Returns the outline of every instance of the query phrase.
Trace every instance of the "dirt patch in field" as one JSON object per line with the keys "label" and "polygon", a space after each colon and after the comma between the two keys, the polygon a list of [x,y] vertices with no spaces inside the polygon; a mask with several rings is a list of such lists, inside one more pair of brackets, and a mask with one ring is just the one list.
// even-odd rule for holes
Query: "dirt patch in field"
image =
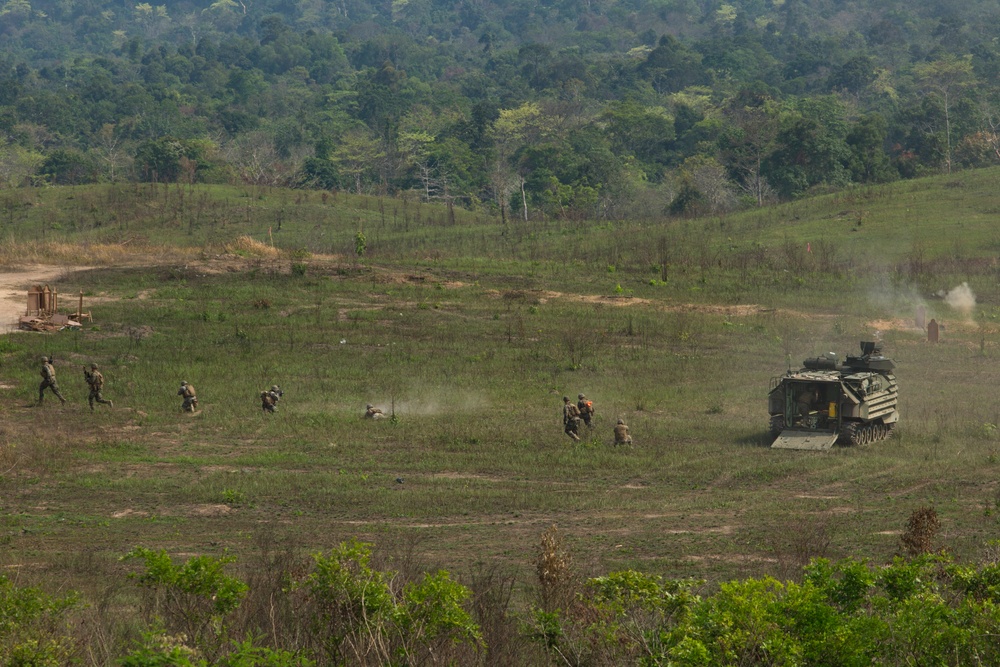
{"label": "dirt patch in field", "polygon": [[638,305],[648,305],[653,303],[651,300],[647,299],[621,295],[601,295],[569,294],[561,292],[551,291],[540,291],[538,299],[539,303],[544,303],[550,299],[566,299],[578,302],[597,304],[606,304],[619,306]]}
{"label": "dirt patch in field", "polygon": [[4,330],[17,330],[19,317],[26,313],[27,303],[27,290],[34,285],[52,284],[65,274],[86,269],[88,267],[73,266],[31,265],[18,270],[0,272],[0,323]]}
{"label": "dirt patch in field", "polygon": [[768,313],[777,313],[776,309],[764,307],[758,304],[715,305],[711,304],[668,304],[660,303],[650,299],[623,295],[596,295],[574,294],[552,291],[539,291],[538,302],[543,303],[551,299],[564,299],[584,303],[608,305],[623,307],[630,306],[647,306],[651,305],[669,312],[678,312],[695,313],[739,317],[745,317]]}
{"label": "dirt patch in field", "polygon": [[696,304],[680,304],[673,306],[667,306],[666,309],[670,311],[693,312],[699,313],[721,315],[737,317],[746,317],[766,313],[772,313],[779,312],[772,308],[768,308],[755,304],[718,305]]}
{"label": "dirt patch in field", "polygon": [[204,504],[194,506],[188,509],[186,513],[189,516],[211,517],[216,516],[225,516],[235,511],[230,506],[222,504]]}
{"label": "dirt patch in field", "polygon": [[485,475],[467,474],[452,472],[433,473],[430,477],[440,479],[451,479],[458,480],[465,479],[481,481],[493,482],[497,483],[507,481],[503,478],[487,476]]}

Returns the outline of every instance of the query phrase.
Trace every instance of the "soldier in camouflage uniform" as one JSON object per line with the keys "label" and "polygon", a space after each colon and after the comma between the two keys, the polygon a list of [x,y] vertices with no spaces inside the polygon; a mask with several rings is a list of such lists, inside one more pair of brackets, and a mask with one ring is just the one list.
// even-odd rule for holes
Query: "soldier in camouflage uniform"
{"label": "soldier in camouflage uniform", "polygon": [[592,401],[587,400],[586,396],[582,393],[578,395],[578,401],[577,406],[582,420],[589,428],[593,428],[592,418],[595,412]]}
{"label": "soldier in camouflage uniform", "polygon": [[188,412],[193,412],[197,409],[198,401],[194,387],[185,381],[182,382],[177,394],[178,395],[183,397],[182,410]]}
{"label": "soldier in camouflage uniform", "polygon": [[102,395],[104,380],[103,376],[100,372],[96,363],[92,363],[89,371],[84,367],[84,373],[85,379],[89,387],[89,392],[88,401],[91,411],[93,411],[95,402],[103,404],[107,404],[109,408],[113,408],[113,401],[104,399]]}
{"label": "soldier in camouflage uniform", "polygon": [[624,445],[632,445],[632,438],[629,432],[629,428],[625,423],[623,419],[618,419],[615,428],[614,427],[615,446]]}
{"label": "soldier in camouflage uniform", "polygon": [[46,356],[41,356],[42,364],[40,371],[42,378],[39,388],[39,394],[38,403],[40,406],[43,402],[45,389],[49,387],[52,391],[60,400],[63,404],[67,401],[62,395],[58,388],[56,380],[54,367],[51,362],[50,358]]}
{"label": "soldier in camouflage uniform", "polygon": [[261,391],[260,396],[262,403],[262,409],[267,412],[274,413],[278,402],[283,395],[283,392],[278,385],[274,385],[267,391]]}
{"label": "soldier in camouflage uniform", "polygon": [[580,413],[578,407],[572,403],[568,396],[564,396],[563,416],[564,428],[564,432],[573,439],[578,441],[580,438],[578,434],[580,421]]}
{"label": "soldier in camouflage uniform", "polygon": [[368,419],[373,419],[377,420],[386,418],[382,410],[376,407],[371,404],[366,404],[366,411],[364,417]]}

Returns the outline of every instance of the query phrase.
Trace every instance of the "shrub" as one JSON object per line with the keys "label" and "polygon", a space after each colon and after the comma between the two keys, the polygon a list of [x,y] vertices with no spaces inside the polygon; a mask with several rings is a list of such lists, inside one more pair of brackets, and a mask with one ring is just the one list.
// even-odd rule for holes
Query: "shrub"
{"label": "shrub", "polygon": [[467,588],[453,581],[445,571],[425,576],[421,582],[408,584],[397,594],[392,587],[393,573],[379,571],[370,566],[370,545],[356,541],[340,544],[329,556],[314,554],[315,568],[296,587],[306,591],[312,608],[313,629],[321,651],[331,664],[422,664],[428,660],[448,662],[449,651],[461,644],[481,645],[480,630],[463,606],[471,594]]}
{"label": "shrub", "polygon": [[70,662],[73,656],[75,643],[69,629],[68,612],[80,604],[75,594],[54,598],[35,588],[17,588],[6,576],[0,575],[0,664],[45,667],[59,667]]}
{"label": "shrub", "polygon": [[214,558],[209,556],[195,556],[182,565],[175,565],[165,550],[154,551],[143,547],[137,547],[124,556],[122,560],[140,559],[147,570],[140,574],[129,574],[139,585],[153,592],[152,600],[146,601],[156,622],[163,621],[169,630],[186,637],[199,649],[213,655],[224,642],[226,633],[225,618],[237,608],[248,590],[247,584],[238,579],[227,575],[222,571],[227,564],[234,561],[233,557]]}

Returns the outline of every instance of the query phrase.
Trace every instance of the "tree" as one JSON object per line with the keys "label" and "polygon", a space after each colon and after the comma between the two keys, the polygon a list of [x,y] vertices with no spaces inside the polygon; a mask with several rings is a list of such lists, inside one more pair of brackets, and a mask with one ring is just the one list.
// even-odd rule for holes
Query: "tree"
{"label": "tree", "polygon": [[160,139],[147,141],[139,145],[136,152],[135,161],[141,176],[145,180],[155,182],[175,182],[183,177],[190,182],[194,181],[200,172],[209,167],[209,154],[212,148],[211,143],[205,140],[183,140],[168,136]]}
{"label": "tree", "polygon": [[39,168],[39,174],[51,183],[62,185],[72,185],[95,182],[97,171],[96,165],[90,157],[76,149],[55,149],[47,156]]}
{"label": "tree", "polygon": [[965,88],[975,83],[970,55],[959,58],[950,54],[943,58],[929,63],[920,64],[914,67],[914,73],[922,89],[926,92],[935,93],[941,97],[943,106],[946,144],[945,149],[945,169],[950,174],[952,165],[951,112],[955,97]]}
{"label": "tree", "polygon": [[612,103],[601,117],[607,124],[607,132],[617,153],[632,155],[645,165],[652,178],[669,161],[669,147],[675,138],[674,119],[663,107],[647,107],[632,101]]}
{"label": "tree", "polygon": [[843,138],[839,135],[838,118],[830,118],[831,108],[822,107],[804,110],[810,115],[800,112],[789,113],[783,120],[775,139],[776,148],[764,161],[762,168],[770,183],[785,197],[795,197],[814,185],[824,184],[838,186],[848,182],[848,172],[845,166],[849,160],[849,152]]}
{"label": "tree", "polygon": [[242,182],[248,184],[273,186],[287,184],[291,179],[289,168],[283,163],[278,154],[272,136],[262,130],[241,135],[234,140],[225,145],[223,152],[227,162],[234,167]]}
{"label": "tree", "polygon": [[362,183],[366,176],[370,178],[376,173],[380,162],[385,158],[385,152],[380,141],[371,131],[364,127],[359,127],[346,132],[331,153],[331,160],[336,166],[339,172],[353,181],[356,193],[360,194],[362,190]]}
{"label": "tree", "polygon": [[32,177],[45,159],[43,155],[36,151],[19,146],[15,145],[0,146],[0,185],[7,187],[19,187],[29,184]]}
{"label": "tree", "polygon": [[126,163],[128,157],[125,151],[125,146],[120,134],[117,130],[116,125],[108,123],[103,125],[97,133],[95,151],[106,165],[108,178],[112,183],[117,181],[119,167]]}
{"label": "tree", "polygon": [[488,177],[493,197],[500,209],[502,222],[506,222],[507,200],[511,193],[520,188],[522,204],[523,220],[528,220],[528,209],[525,189],[526,173],[531,169],[526,161],[514,166],[514,157],[529,142],[540,142],[555,133],[555,120],[544,115],[539,105],[535,103],[526,103],[515,109],[502,109],[490,128],[489,135],[494,147],[494,154],[488,169]]}
{"label": "tree", "polygon": [[670,209],[671,213],[681,215],[699,215],[709,213],[719,213],[732,210],[738,205],[732,184],[727,178],[724,167],[714,159],[701,156],[694,156],[685,161],[679,171],[681,185],[679,193],[672,203]]}
{"label": "tree", "polygon": [[898,173],[893,169],[884,146],[887,134],[887,123],[884,117],[876,113],[861,117],[847,134],[846,142],[851,154],[849,165],[854,181],[864,183],[882,183],[891,181],[898,177]]}
{"label": "tree", "polygon": [[764,163],[774,151],[779,124],[776,105],[770,97],[747,90],[734,98],[724,113],[732,125],[732,129],[724,135],[720,142],[724,161],[740,187],[756,201],[758,207],[762,206],[772,190],[764,175]]}

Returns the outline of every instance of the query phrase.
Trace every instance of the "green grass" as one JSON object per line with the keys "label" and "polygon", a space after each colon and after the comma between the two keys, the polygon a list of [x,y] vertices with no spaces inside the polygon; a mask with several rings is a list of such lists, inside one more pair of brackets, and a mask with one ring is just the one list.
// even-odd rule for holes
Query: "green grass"
{"label": "green grass", "polygon": [[[168,266],[106,267],[69,274],[57,285],[63,293],[86,292],[95,324],[51,335],[12,334],[1,339],[4,425],[0,437],[0,562],[30,578],[92,591],[101,588],[85,568],[68,567],[84,552],[109,564],[137,544],[181,554],[230,552],[247,559],[257,533],[274,531],[301,553],[323,550],[354,536],[398,552],[413,544],[421,564],[468,574],[479,562],[509,565],[529,584],[539,535],[556,523],[580,571],[593,575],[628,566],[669,577],[699,577],[713,582],[769,573],[792,577],[801,554],[889,559],[911,510],[933,504],[942,519],[940,546],[973,560],[998,530],[999,411],[993,400],[999,344],[992,216],[1000,207],[995,170],[836,194],[721,219],[681,221],[497,223],[460,211],[453,225],[441,209],[339,195],[323,202],[319,193],[162,187],[51,189],[4,195],[37,199],[44,207],[18,208],[6,228],[12,238],[83,242],[142,235],[152,242],[208,247],[246,233],[262,241],[278,210],[286,212],[275,245],[311,252],[269,261],[212,257]],[[878,445],[819,453],[771,451],[765,438],[767,382],[788,366],[829,350],[852,353],[878,329],[897,365],[903,415],[897,438]],[[578,444],[561,434],[561,397],[583,392],[596,402],[597,428]],[[68,407],[28,408],[37,391],[37,358],[53,353]],[[89,413],[80,367],[98,361],[116,408]],[[980,299],[971,321],[932,295],[967,280]],[[942,343],[932,347],[909,324],[918,300],[946,325]],[[202,412],[182,416],[176,391],[182,379],[197,386]],[[276,382],[287,392],[275,415],[262,415],[257,394]],[[614,450],[610,430],[619,415],[629,421],[637,446]],[[397,422],[361,420],[367,401],[397,414]],[[369,240],[364,264],[352,254],[360,219]]]}

